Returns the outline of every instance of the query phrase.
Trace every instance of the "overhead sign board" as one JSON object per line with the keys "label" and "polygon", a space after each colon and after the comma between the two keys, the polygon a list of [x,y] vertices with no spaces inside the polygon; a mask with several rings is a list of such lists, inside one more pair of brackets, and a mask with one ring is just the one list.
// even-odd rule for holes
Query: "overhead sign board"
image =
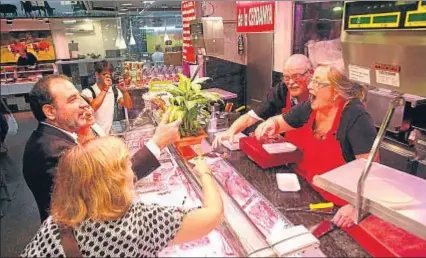
{"label": "overhead sign board", "polygon": [[275,1],[237,1],[237,33],[246,33],[269,32],[274,32],[275,16]]}

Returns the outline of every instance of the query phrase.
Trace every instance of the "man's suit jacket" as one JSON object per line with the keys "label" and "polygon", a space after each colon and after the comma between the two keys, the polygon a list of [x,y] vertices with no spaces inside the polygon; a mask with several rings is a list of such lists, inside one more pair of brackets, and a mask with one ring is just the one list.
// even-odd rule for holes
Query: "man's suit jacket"
{"label": "man's suit jacket", "polygon": [[[49,215],[49,210],[51,198],[51,194],[53,183],[53,178],[55,174],[59,159],[63,152],[68,150],[76,145],[74,139],[69,135],[51,126],[40,123],[37,128],[32,134],[27,142],[24,153],[23,160],[23,173],[27,184],[34,196],[39,210],[40,216],[42,223]],[[139,150],[132,158],[132,167],[137,177],[140,178],[144,177],[161,165],[153,154],[145,147]]]}

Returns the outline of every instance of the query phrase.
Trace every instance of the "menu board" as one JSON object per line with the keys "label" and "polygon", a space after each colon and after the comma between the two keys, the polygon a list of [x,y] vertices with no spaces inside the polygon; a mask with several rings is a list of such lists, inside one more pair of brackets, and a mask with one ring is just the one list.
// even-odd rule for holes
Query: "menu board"
{"label": "menu board", "polygon": [[385,30],[392,29],[396,30],[399,29],[426,29],[426,1],[376,1],[372,2],[368,1],[358,1],[356,2],[347,2],[345,5],[345,30]]}
{"label": "menu board", "polygon": [[196,57],[194,48],[192,44],[190,33],[190,22],[196,18],[195,5],[195,1],[182,1],[181,6],[182,11],[183,35],[183,60],[190,63],[196,63]]}

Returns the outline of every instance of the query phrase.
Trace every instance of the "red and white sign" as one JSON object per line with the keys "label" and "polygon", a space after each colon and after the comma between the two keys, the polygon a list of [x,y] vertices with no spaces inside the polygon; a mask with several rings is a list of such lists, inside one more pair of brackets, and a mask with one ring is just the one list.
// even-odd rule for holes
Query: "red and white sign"
{"label": "red and white sign", "polygon": [[267,32],[274,31],[275,15],[275,1],[237,1],[237,33],[244,33]]}
{"label": "red and white sign", "polygon": [[183,60],[192,63],[196,63],[196,57],[194,48],[193,48],[190,36],[190,22],[196,18],[195,5],[195,1],[182,1],[181,6],[182,13],[183,39]]}

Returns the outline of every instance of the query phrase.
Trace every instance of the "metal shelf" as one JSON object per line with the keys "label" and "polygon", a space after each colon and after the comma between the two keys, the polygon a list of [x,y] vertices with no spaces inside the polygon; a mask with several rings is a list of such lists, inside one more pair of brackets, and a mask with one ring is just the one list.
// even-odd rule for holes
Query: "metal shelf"
{"label": "metal shelf", "polygon": [[[32,70],[22,71],[18,71],[16,72],[17,74],[32,73],[36,73],[40,72],[38,73],[45,72],[54,72],[54,70],[52,69],[48,69],[44,70]],[[10,74],[14,74],[15,72],[3,72],[0,74],[5,75]]]}

